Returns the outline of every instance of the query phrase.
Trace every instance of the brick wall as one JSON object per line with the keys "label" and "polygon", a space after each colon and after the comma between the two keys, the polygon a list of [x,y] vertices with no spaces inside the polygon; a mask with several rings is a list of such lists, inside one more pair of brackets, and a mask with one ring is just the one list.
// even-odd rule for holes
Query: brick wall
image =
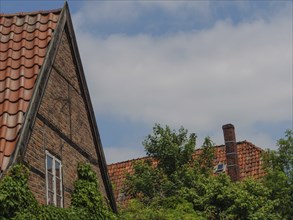
{"label": "brick wall", "polygon": [[45,150],[47,150],[61,160],[63,168],[63,182],[64,206],[67,207],[70,205],[70,193],[74,188],[73,184],[77,177],[76,169],[79,162],[90,162],[98,177],[100,185],[100,189],[106,198],[106,194],[98,164],[97,153],[95,149],[93,138],[90,126],[88,122],[89,119],[85,105],[79,85],[79,81],[76,73],[76,69],[74,65],[69,44],[64,31],[62,38],[46,89],[37,117],[29,143],[26,152],[24,160],[33,168],[29,180],[29,184],[31,189],[40,203],[45,205],[46,201],[45,162]]}

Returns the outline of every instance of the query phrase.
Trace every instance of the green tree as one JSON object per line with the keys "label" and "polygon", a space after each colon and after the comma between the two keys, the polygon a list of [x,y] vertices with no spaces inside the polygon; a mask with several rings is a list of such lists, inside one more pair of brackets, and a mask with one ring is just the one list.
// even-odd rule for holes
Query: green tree
{"label": "green tree", "polygon": [[214,148],[215,144],[211,141],[210,137],[206,137],[201,148],[202,148],[202,152],[198,158],[195,159],[193,163],[196,163],[195,169],[197,166],[199,172],[206,175],[211,175],[213,170],[214,164],[213,166],[213,161],[215,157],[215,153]]}
{"label": "green tree", "polygon": [[143,143],[146,151],[147,155],[153,158],[158,161],[157,167],[163,171],[166,175],[170,177],[184,166],[192,161],[192,154],[195,149],[196,139],[196,135],[193,133],[188,136],[188,131],[182,127],[179,129],[178,134],[175,130],[171,130],[169,126],[163,128],[158,124],[156,124],[153,129],[153,135],[149,135]]}
{"label": "green tree", "polygon": [[275,211],[278,204],[278,200],[271,197],[272,190],[261,182],[256,180],[248,179],[244,181],[235,183],[231,181],[230,177],[224,174],[216,175],[212,175],[213,169],[214,150],[212,141],[207,137],[205,140],[199,155],[194,156],[196,137],[195,133],[188,135],[188,131],[182,127],[178,131],[172,130],[167,126],[164,128],[157,124],[153,129],[153,134],[147,136],[146,140],[143,142],[147,155],[151,157],[151,160],[142,161],[134,165],[134,174],[126,177],[126,193],[131,196],[136,198],[127,208],[122,211],[121,219],[282,219],[281,214]]}
{"label": "green tree", "polygon": [[195,149],[196,135],[191,133],[188,137],[188,131],[182,127],[178,131],[172,130],[167,126],[163,128],[158,124],[156,124],[153,129],[153,135],[148,135],[145,141],[143,142],[147,155],[151,157],[158,164],[154,168],[152,161],[148,160],[135,164],[134,167],[135,173],[132,175],[128,175],[127,180],[127,193],[133,197],[140,197],[142,201],[146,203],[150,201],[155,197],[160,197],[173,196],[177,194],[187,178],[186,175],[191,168],[190,168],[192,161],[192,155]]}
{"label": "green tree", "polygon": [[106,204],[100,191],[99,190],[99,185],[97,177],[95,172],[91,168],[90,164],[79,164],[77,169],[78,175],[78,180],[75,181],[74,185],[75,189],[72,195],[71,203],[71,207],[77,209],[83,210],[83,213],[86,213],[86,217],[84,219],[94,220],[111,219],[115,219],[114,215]]}
{"label": "green tree", "polygon": [[21,164],[17,164],[12,167],[6,175],[0,182],[0,219],[5,218],[9,219],[15,217],[17,213],[22,211],[26,209],[30,209],[33,213],[37,208],[38,204],[34,196],[30,190],[28,185],[29,169],[25,166]]}
{"label": "green tree", "polygon": [[293,134],[292,130],[287,130],[285,133],[285,137],[280,139],[277,143],[278,148],[279,149],[275,151],[271,150],[266,151],[263,156],[264,160],[264,166],[267,173],[263,180],[264,184],[271,190],[270,198],[278,201],[278,205],[276,206],[275,211],[279,213],[284,219],[288,219],[292,218],[293,214]]}

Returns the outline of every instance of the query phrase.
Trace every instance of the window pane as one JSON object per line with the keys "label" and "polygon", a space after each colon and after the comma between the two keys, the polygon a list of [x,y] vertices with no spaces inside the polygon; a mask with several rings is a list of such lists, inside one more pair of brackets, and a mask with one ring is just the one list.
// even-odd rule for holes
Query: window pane
{"label": "window pane", "polygon": [[61,167],[61,163],[58,159],[53,156],[51,156],[48,154],[46,154],[46,164],[47,168],[46,172],[47,180],[47,193],[48,197],[47,200],[47,204],[51,205],[55,205],[59,207],[62,207],[62,186]]}
{"label": "window pane", "polygon": [[60,178],[61,169],[60,171],[60,169],[61,167],[59,162],[55,161],[55,168],[56,176]]}
{"label": "window pane", "polygon": [[48,192],[48,205],[53,205],[54,203],[54,196],[52,192]]}
{"label": "window pane", "polygon": [[61,195],[61,184],[60,179],[56,178],[56,191],[57,195]]}
{"label": "window pane", "polygon": [[224,167],[224,165],[222,164],[218,164],[218,170],[222,170]]}
{"label": "window pane", "polygon": [[47,171],[51,173],[52,173],[53,165],[53,158],[48,155],[47,156]]}
{"label": "window pane", "polygon": [[62,201],[61,196],[57,196],[57,205],[56,203],[57,207],[62,207]]}
{"label": "window pane", "polygon": [[48,181],[47,179],[48,183],[47,181],[48,185],[48,190],[54,191],[53,190],[53,184],[54,186],[53,179],[53,174],[49,173],[48,174]]}

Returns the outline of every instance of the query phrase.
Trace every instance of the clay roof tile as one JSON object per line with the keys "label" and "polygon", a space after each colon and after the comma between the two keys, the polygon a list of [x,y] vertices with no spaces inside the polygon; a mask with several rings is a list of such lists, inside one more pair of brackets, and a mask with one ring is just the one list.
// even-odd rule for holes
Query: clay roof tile
{"label": "clay roof tile", "polygon": [[25,12],[10,14],[0,14],[0,99],[0,171],[6,169],[9,159],[15,148],[21,127],[24,119],[24,115],[27,110],[30,100],[33,94],[33,89],[40,69],[44,61],[48,46],[51,40],[58,21],[61,9],[55,10],[31,12],[27,13]]}
{"label": "clay roof tile", "polygon": [[[240,178],[242,179],[246,177],[250,177],[259,178],[265,174],[263,168],[262,170],[261,162],[260,158],[263,151],[261,148],[257,147],[251,143],[246,141],[237,143],[238,152],[238,156],[240,172]],[[108,165],[108,170],[111,181],[114,186],[114,194],[117,202],[119,202],[122,204],[128,201],[129,197],[125,197],[124,199],[119,199],[119,195],[123,192],[124,182],[126,178],[126,174],[129,173],[131,174],[133,171],[133,165],[138,161],[143,161],[147,159],[151,159],[152,158],[147,157],[139,158],[121,162],[115,163]],[[226,153],[224,144],[219,146],[215,146],[215,156],[214,165],[217,165],[219,163],[226,163]],[[201,149],[197,149],[194,153],[193,158],[195,159],[201,153]],[[152,160],[152,164],[155,165],[158,163],[156,161]]]}

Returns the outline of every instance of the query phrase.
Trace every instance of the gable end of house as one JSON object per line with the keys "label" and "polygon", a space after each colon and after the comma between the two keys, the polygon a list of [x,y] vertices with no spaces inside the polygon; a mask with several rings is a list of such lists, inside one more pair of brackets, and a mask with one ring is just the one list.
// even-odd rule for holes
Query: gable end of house
{"label": "gable end of house", "polygon": [[[22,44],[21,50],[30,51],[36,47],[44,49],[42,53],[41,62],[32,64],[38,68],[31,69],[36,79],[29,84],[33,86],[33,93],[26,99],[25,108],[21,110],[20,122],[15,130],[15,141],[8,144],[1,142],[4,150],[0,152],[0,168],[5,172],[14,162],[23,161],[31,166],[30,186],[39,201],[44,204],[56,204],[61,201],[65,207],[70,205],[70,194],[73,190],[73,182],[77,177],[76,169],[79,162],[89,162],[96,172],[101,185],[100,189],[109,202],[112,209],[117,212],[116,205],[108,175],[107,168],[100,138],[79,54],[67,2],[62,10],[44,11],[33,13],[21,13],[10,15],[1,15],[1,25],[12,26],[17,20],[19,27],[20,33],[29,31],[20,26],[25,23],[32,26],[29,34],[23,34],[19,37]],[[26,80],[31,71],[22,63],[24,70],[15,68],[11,71],[16,75],[23,74]],[[52,189],[50,178],[54,179],[55,184]],[[63,187],[56,186],[56,182],[61,183]],[[2,139],[7,142],[7,133]],[[11,47],[11,43],[3,46]],[[32,36],[28,39],[22,36]],[[42,42],[41,46],[35,43]],[[41,41],[46,39],[46,44]],[[3,62],[3,67],[8,62]],[[35,23],[41,23],[36,27]],[[3,33],[10,37],[9,33]],[[1,51],[7,51],[1,47]],[[12,39],[13,43],[18,40]],[[12,111],[10,107],[8,114]],[[24,60],[30,58],[24,57]]]}

